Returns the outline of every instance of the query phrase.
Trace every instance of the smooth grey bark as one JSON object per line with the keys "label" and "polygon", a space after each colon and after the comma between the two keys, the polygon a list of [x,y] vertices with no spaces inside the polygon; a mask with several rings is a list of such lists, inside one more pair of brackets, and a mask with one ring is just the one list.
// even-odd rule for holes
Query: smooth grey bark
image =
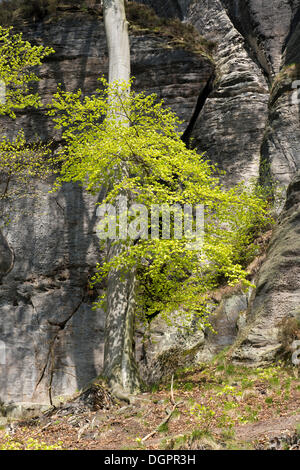
{"label": "smooth grey bark", "polygon": [[[107,378],[114,393],[121,398],[124,398],[124,394],[133,393],[139,389],[139,380],[137,367],[135,359],[133,343],[134,334],[135,312],[135,276],[134,272],[125,274],[122,278],[122,273],[118,271],[111,271],[108,278],[107,295],[107,311],[105,333],[104,368],[103,375]],[[116,256],[119,246],[111,247],[114,255]]]}
{"label": "smooth grey bark", "polygon": [[126,19],[125,11],[124,0],[103,0],[103,11],[109,58],[109,82],[113,82],[115,80],[124,81],[128,82],[130,78],[130,51],[128,31],[128,23]]}
{"label": "smooth grey bark", "polygon": [[[135,308],[135,273],[126,273],[123,277],[121,272],[113,271],[108,275],[107,294],[107,308],[105,334],[104,367],[103,374],[108,380],[114,394],[122,398],[128,399],[127,395],[138,390],[140,383],[135,359],[133,342],[134,338]],[[124,0],[103,0],[105,26],[109,55],[109,83],[116,80],[129,82],[130,76],[130,53],[128,31],[128,26],[125,13]],[[121,244],[110,245],[109,258],[115,256],[122,248]]]}

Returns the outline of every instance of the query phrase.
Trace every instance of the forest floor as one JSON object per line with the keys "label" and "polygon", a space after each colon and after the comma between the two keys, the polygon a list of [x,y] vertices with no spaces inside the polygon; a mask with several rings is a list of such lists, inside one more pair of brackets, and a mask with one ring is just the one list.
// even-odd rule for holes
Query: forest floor
{"label": "forest floor", "polygon": [[136,396],[134,403],[116,403],[104,409],[92,410],[71,410],[64,406],[27,421],[14,421],[0,429],[0,450],[13,449],[111,449],[125,450],[184,449],[200,450],[211,449],[257,449],[300,450],[300,382],[297,368],[286,368],[283,364],[265,368],[248,368],[220,362],[180,371],[168,382]]}

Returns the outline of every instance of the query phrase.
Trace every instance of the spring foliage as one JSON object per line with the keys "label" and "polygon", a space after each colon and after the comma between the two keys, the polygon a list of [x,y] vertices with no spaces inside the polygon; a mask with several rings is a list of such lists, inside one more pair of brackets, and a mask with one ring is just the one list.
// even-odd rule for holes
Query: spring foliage
{"label": "spring foliage", "polygon": [[221,281],[232,285],[241,281],[248,287],[247,273],[239,260],[253,239],[253,235],[269,222],[267,202],[259,193],[258,188],[250,189],[241,184],[226,190],[220,182],[215,167],[195,150],[187,149],[180,137],[179,127],[180,122],[176,115],[152,94],[133,93],[128,84],[116,82],[108,85],[103,78],[101,86],[92,97],[84,97],[79,89],[75,94],[59,90],[54,97],[49,114],[53,116],[56,126],[61,129],[66,145],[58,157],[61,168],[61,175],[57,182],[57,186],[66,181],[76,181],[84,186],[88,191],[97,192],[105,187],[107,193],[103,203],[116,203],[118,196],[127,194],[135,204],[142,204],[148,208],[153,204],[204,205],[205,229],[201,251],[188,249],[190,240],[185,237],[177,240],[173,235],[168,239],[138,239],[134,242],[127,240],[117,241],[123,248],[115,257],[98,266],[93,282],[102,281],[111,269],[136,270],[138,280],[137,299],[137,311],[145,318],[150,318],[161,312],[169,320],[176,322],[176,312],[184,310],[187,318],[193,314],[198,314],[202,326],[208,324],[207,296],[209,290],[214,289]]}
{"label": "spring foliage", "polygon": [[15,119],[15,111],[31,106],[37,108],[40,104],[39,94],[32,91],[32,84],[40,79],[36,75],[32,70],[32,67],[40,65],[45,57],[54,52],[52,48],[40,46],[33,46],[28,41],[24,41],[22,37],[22,33],[12,34],[12,27],[4,28],[0,26],[0,78],[2,83],[5,84],[5,98],[4,102],[0,103],[0,115],[8,115]]}
{"label": "spring foliage", "polygon": [[[39,94],[32,89],[33,85],[40,79],[33,71],[33,67],[41,65],[43,59],[54,52],[52,48],[31,45],[28,41],[23,41],[21,33],[13,34],[12,27],[6,28],[0,26],[0,87],[1,91],[0,110],[0,116],[10,119],[16,119],[16,112],[28,107],[38,108],[41,104]],[[1,175],[0,179],[1,189],[0,199],[24,195],[26,190],[27,194],[31,185],[33,176],[47,176],[50,170],[47,160],[50,154],[49,149],[37,142],[29,145],[25,138],[24,132],[20,131],[15,138],[10,138],[4,135],[0,135],[0,163]],[[11,180],[19,182],[12,191]]]}

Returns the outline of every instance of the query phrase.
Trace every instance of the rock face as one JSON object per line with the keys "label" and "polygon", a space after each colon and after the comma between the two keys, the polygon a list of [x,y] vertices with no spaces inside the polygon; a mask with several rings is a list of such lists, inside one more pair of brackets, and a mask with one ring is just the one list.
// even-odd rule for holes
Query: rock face
{"label": "rock face", "polygon": [[[225,181],[229,183],[258,174],[264,183],[272,181],[286,189],[300,169],[300,141],[299,96],[296,89],[300,84],[299,52],[300,16],[300,1],[277,0],[270,2],[255,0],[211,0],[191,3],[187,17],[204,34],[219,41],[215,57],[219,78],[216,91],[210,96],[194,130],[197,146],[206,150],[211,159],[216,160],[228,172]],[[274,359],[282,349],[284,328],[287,319],[298,314],[300,306],[299,287],[299,174],[288,190],[287,201],[272,239],[268,253],[257,280],[257,289],[247,310],[246,325],[241,329],[233,356],[233,360],[249,363],[265,363]],[[291,333],[286,342],[291,343],[294,338]]]}
{"label": "rock face", "polygon": [[[216,337],[198,334],[192,339],[168,330],[156,320],[151,327],[157,340],[136,348],[145,380],[152,382],[189,361],[210,359],[212,355],[234,342],[239,329],[240,333],[233,356],[235,361],[263,363],[274,359],[282,344],[280,333],[282,320],[299,314],[299,175],[293,180],[300,167],[300,108],[297,91],[300,77],[300,0],[167,0],[139,0],[155,9],[159,15],[179,18],[194,25],[206,38],[217,43],[213,54],[217,76],[214,86],[198,118],[191,121],[198,97],[212,76],[214,67],[208,59],[182,49],[174,48],[167,39],[150,33],[131,36],[132,73],[136,78],[135,88],[157,93],[184,121],[183,130],[193,121],[192,137],[194,145],[227,172],[224,181],[229,185],[244,180],[276,181],[286,189],[292,181],[285,206],[257,280],[257,290],[250,299],[241,294],[223,300],[214,321],[221,334]],[[87,287],[89,277],[101,256],[96,235],[95,199],[74,185],[65,185],[58,194],[48,194],[51,184],[37,182],[35,198],[28,194],[8,207],[12,220],[9,226],[4,227],[0,236],[0,398],[5,401],[46,401],[51,386],[52,396],[72,393],[101,372],[103,359],[104,312],[92,310],[93,297]],[[106,73],[108,62],[102,19],[86,13],[63,12],[58,18],[24,26],[24,36],[32,42],[52,46],[56,51],[40,69],[41,81],[38,86],[44,102],[48,102],[58,83],[68,90],[83,89],[84,93],[91,94],[97,86],[97,78]],[[36,111],[19,113],[15,123],[1,120],[2,131],[14,136],[22,126],[28,139],[34,139],[36,134],[46,142],[52,137],[59,146],[60,137],[45,114]]]}
{"label": "rock face", "polygon": [[0,310],[1,314],[0,337],[5,346],[6,361],[0,365],[0,397],[6,401],[45,401],[48,394],[47,389],[51,380],[54,394],[70,393],[80,387],[102,368],[104,316],[101,311],[95,312],[91,310],[91,299],[88,289],[88,278],[92,271],[96,259],[100,257],[95,229],[96,222],[95,205],[96,200],[83,193],[79,187],[67,185],[57,194],[49,195],[50,185],[38,184],[36,198],[25,197],[12,204],[10,225],[3,231],[1,249],[8,259],[5,268],[9,267],[9,249],[13,251],[13,264],[9,273],[4,273],[0,287]]}
{"label": "rock face", "polygon": [[138,2],[146,5],[154,9],[157,14],[158,15],[163,17],[170,18],[176,17],[182,20],[184,19],[188,10],[191,0],[166,0],[163,2],[159,0],[139,0]]}
{"label": "rock face", "polygon": [[201,137],[197,142],[200,148],[207,150],[210,158],[219,160],[222,167],[230,173],[226,181],[242,177],[247,179],[259,171],[264,177],[266,172],[270,172],[271,177],[286,187],[299,167],[299,144],[300,140],[299,113],[299,102],[293,101],[293,81],[299,79],[299,52],[299,16],[300,2],[296,0],[292,2],[276,0],[270,3],[258,0],[214,0],[209,2],[201,1],[191,4],[188,17],[202,33],[218,40],[219,46],[215,56],[220,77],[216,93],[211,97],[195,131],[196,139],[201,132]]}
{"label": "rock face", "polygon": [[200,151],[205,151],[209,159],[217,163],[221,170],[225,170],[227,174],[225,180],[228,185],[244,179],[249,180],[258,176],[260,161],[260,147],[264,132],[266,116],[268,111],[268,101],[269,97],[267,80],[257,62],[253,60],[245,46],[244,38],[233,25],[222,3],[217,0],[194,2],[189,9],[188,18],[203,35],[217,42],[217,47],[214,57],[216,61],[217,77],[216,89],[209,97],[194,129],[193,136],[195,140],[195,144]]}
{"label": "rock face", "polygon": [[[37,182],[35,194],[29,194],[5,207],[12,221],[0,233],[0,336],[1,358],[5,347],[5,361],[0,359],[0,398],[6,402],[44,402],[49,400],[49,385],[53,396],[71,394],[101,373],[103,362],[104,330],[105,316],[103,310],[92,311],[92,303],[96,298],[88,288],[88,280],[101,256],[96,235],[96,202],[101,199],[101,193],[98,198],[85,194],[79,186],[67,184],[57,193],[48,194],[52,184]],[[23,32],[25,38],[37,44],[51,45],[57,52],[40,68],[41,79],[39,87],[44,103],[48,102],[58,83],[68,90],[82,88],[85,94],[92,94],[97,86],[97,79],[106,73],[108,63],[105,35],[101,19],[89,14],[66,12],[54,21],[26,25]],[[185,122],[183,130],[189,121],[199,94],[212,74],[213,67],[208,59],[184,50],[172,48],[166,39],[153,34],[136,35],[131,38],[132,72],[136,79],[136,88],[155,92],[171,106]],[[22,126],[28,139],[35,139],[36,134],[46,142],[54,137],[56,144],[60,144],[60,136],[53,128],[50,119],[41,112],[19,113],[15,122],[1,119],[2,131],[13,137]]]}
{"label": "rock face", "polygon": [[[58,84],[67,91],[72,91],[81,88],[85,94],[92,94],[99,85],[98,78],[107,74],[108,62],[105,33],[101,18],[96,16],[82,13],[66,12],[58,18],[46,22],[31,24],[21,29],[25,38],[36,44],[51,45],[56,52],[48,58],[39,71],[40,80],[38,88],[44,103],[48,103]],[[131,74],[136,78],[134,87],[137,91],[146,90],[150,93],[156,93],[161,98],[187,123],[192,115],[198,96],[212,74],[213,66],[208,59],[183,49],[172,47],[167,38],[163,38],[156,34],[144,33],[131,35]],[[15,135],[18,129],[22,126],[28,139],[34,139],[35,135],[46,141],[53,140],[59,141],[59,134],[53,128],[52,122],[43,111],[20,112],[15,124],[10,121],[1,122],[2,131],[9,135]]]}
{"label": "rock face", "polygon": [[[282,334],[285,330],[285,326],[288,319],[295,319],[295,328],[300,330],[300,239],[300,171],[289,187],[287,193],[287,200],[269,247],[267,258],[260,271],[256,284],[256,295],[248,315],[246,324],[238,338],[232,357],[236,361],[248,363],[264,363],[273,361],[282,350],[283,342]],[[289,344],[295,339],[292,334],[298,331],[287,331]]]}
{"label": "rock face", "polygon": [[197,358],[197,351],[203,347],[205,343],[205,336],[203,332],[199,330],[194,331],[191,333],[166,324],[162,318],[158,315],[151,323],[149,331],[145,332],[143,329],[137,332],[137,358],[140,368],[140,374],[144,382],[151,385],[156,383],[164,379],[168,379],[178,368],[182,368],[195,363]]}
{"label": "rock face", "polygon": [[210,319],[210,322],[217,334],[213,333],[209,328],[203,332],[191,324],[191,330],[179,329],[172,326],[166,325],[165,321],[159,316],[152,321],[149,329],[146,333],[142,330],[137,332],[137,357],[140,368],[140,372],[143,379],[147,384],[154,384],[165,379],[169,380],[170,377],[177,369],[210,361],[213,357],[224,349],[233,344],[236,338],[238,329],[244,319],[245,314],[249,304],[249,295],[239,291],[232,292],[226,296],[213,307],[213,312]]}

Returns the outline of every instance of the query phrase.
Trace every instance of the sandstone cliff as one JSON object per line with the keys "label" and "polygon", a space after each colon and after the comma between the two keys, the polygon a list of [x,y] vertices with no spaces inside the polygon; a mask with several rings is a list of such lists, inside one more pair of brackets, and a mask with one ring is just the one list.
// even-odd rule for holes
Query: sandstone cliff
{"label": "sandstone cliff", "polygon": [[[132,72],[136,79],[136,88],[158,93],[184,121],[183,132],[189,125],[193,144],[227,172],[226,184],[260,177],[262,181],[276,181],[286,189],[299,170],[300,158],[299,104],[293,100],[293,81],[299,79],[300,0],[276,0],[269,2],[258,0],[167,0],[142,0],[164,16],[174,16],[194,25],[203,36],[216,44],[212,63],[208,58],[171,44],[168,39],[158,34],[141,32],[131,36]],[[6,364],[0,364],[0,397],[6,401],[46,401],[50,381],[53,395],[72,393],[102,371],[104,313],[91,310],[93,298],[87,288],[87,279],[99,257],[96,233],[95,199],[74,185],[65,185],[58,194],[47,194],[51,184],[37,183],[38,197],[22,199],[10,208],[11,224],[3,229],[1,237],[0,338],[6,345]],[[247,363],[272,361],[281,348],[280,324],[285,317],[299,316],[300,298],[299,248],[299,182],[296,177],[288,192],[288,198],[273,236],[268,253],[257,279],[258,291],[252,294],[251,303],[245,294],[222,305],[229,323],[222,317],[222,334],[214,351],[234,343],[238,328],[240,311],[246,316],[233,358]],[[70,91],[81,87],[85,93],[92,93],[96,86],[98,77],[106,73],[108,61],[102,19],[90,13],[63,11],[57,18],[26,24],[23,28],[25,37],[34,42],[52,46],[57,52],[41,67],[39,88],[45,104],[59,82]],[[155,364],[160,364],[155,378],[159,378],[172,364],[160,366],[173,348],[178,358],[183,350],[189,358],[198,350],[200,359],[207,358],[204,336],[194,338],[187,343],[171,332],[166,337],[162,325],[153,325],[161,344],[149,346],[149,352],[139,349],[141,366],[147,370]],[[40,113],[19,114],[15,124],[4,122],[4,130],[12,136],[22,126],[27,137],[33,139],[37,135],[46,141],[54,136],[55,146],[60,144],[59,135],[53,132],[51,122]],[[197,102],[216,68],[215,88],[200,108]]]}

